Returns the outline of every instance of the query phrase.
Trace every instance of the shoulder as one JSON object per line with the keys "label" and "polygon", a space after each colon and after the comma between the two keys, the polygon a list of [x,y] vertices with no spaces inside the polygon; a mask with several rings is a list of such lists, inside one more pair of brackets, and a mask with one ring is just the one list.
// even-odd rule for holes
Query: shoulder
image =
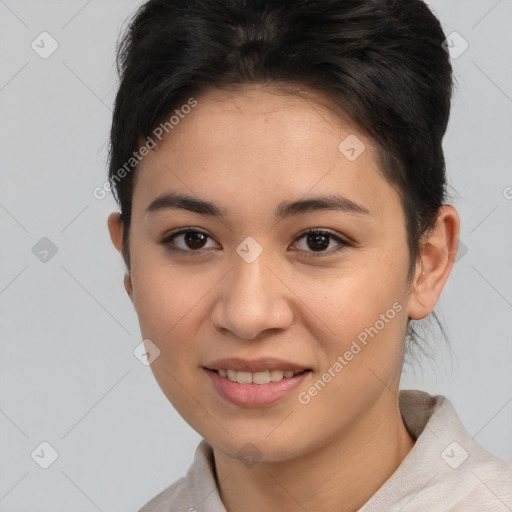
{"label": "shoulder", "polygon": [[447,512],[480,512],[484,510],[496,512],[512,511],[512,466],[488,451],[469,434],[462,424],[452,404],[446,397],[439,395],[433,396],[419,390],[406,390],[400,392],[400,407],[405,426],[416,440],[414,446],[396,471],[361,510],[365,512],[389,511],[416,512],[431,510]]}
{"label": "shoulder", "polygon": [[185,476],[181,478],[165,489],[143,506],[138,512],[170,512],[178,510],[182,512],[195,512],[200,509],[207,510],[225,510],[220,499],[215,474],[213,448],[203,438],[196,449],[193,462],[189,467]]}
{"label": "shoulder", "polygon": [[512,510],[512,466],[496,457],[492,460],[477,460],[473,456],[473,460],[467,459],[464,464],[448,473],[442,472],[430,474],[431,482],[416,495],[408,497],[410,500],[401,512],[417,512],[425,510],[442,510],[448,512],[480,512],[484,510],[491,510],[495,512],[506,512]]}
{"label": "shoulder", "polygon": [[138,512],[169,512],[173,510],[180,510],[184,512],[188,512],[188,501],[186,493],[185,477],[182,477],[157,495],[144,505]]}
{"label": "shoulder", "polygon": [[483,510],[504,511],[504,512],[512,510],[512,466],[500,458],[489,452],[473,439],[468,437],[465,448],[455,443],[443,453],[444,459],[455,462],[448,463],[450,470],[444,477],[443,487],[453,503],[452,511],[477,512]]}
{"label": "shoulder", "polygon": [[427,500],[442,497],[447,510],[468,512],[485,510],[506,511],[512,507],[512,466],[483,447],[465,429],[452,403],[444,396],[438,395],[431,398],[433,412],[422,434],[427,443],[419,443],[422,454],[428,462],[426,466],[434,477],[431,485],[425,494]]}

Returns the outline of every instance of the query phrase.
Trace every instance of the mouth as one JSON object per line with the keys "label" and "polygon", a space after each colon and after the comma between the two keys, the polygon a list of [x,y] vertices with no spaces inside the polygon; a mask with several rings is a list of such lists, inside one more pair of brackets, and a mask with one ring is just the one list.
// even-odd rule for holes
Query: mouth
{"label": "mouth", "polygon": [[245,371],[240,371],[232,369],[214,369],[204,367],[208,371],[214,373],[232,382],[236,382],[240,384],[245,384],[264,385],[273,382],[278,382],[286,379],[290,379],[295,377],[313,371],[310,369],[306,369],[298,371],[274,369],[270,370],[265,370],[253,372]]}
{"label": "mouth", "polygon": [[[258,371],[250,371],[236,370],[232,368],[214,368],[202,367],[208,377],[213,388],[223,400],[238,407],[247,408],[267,407],[275,404],[293,394],[295,390],[309,379],[313,369],[302,369],[298,366],[285,363],[281,361],[282,367],[288,366],[287,371],[275,367],[271,369],[262,369],[262,365],[258,363]],[[244,362],[243,367],[247,368],[247,362]],[[290,366],[296,366],[293,371]],[[252,362],[253,368],[257,364]]]}

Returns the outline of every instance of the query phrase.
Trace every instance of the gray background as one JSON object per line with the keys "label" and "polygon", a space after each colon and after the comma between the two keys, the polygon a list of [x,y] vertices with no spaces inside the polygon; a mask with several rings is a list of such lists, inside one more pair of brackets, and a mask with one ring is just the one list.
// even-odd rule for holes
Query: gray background
{"label": "gray background", "polygon": [[[105,218],[116,206],[111,196],[98,201],[91,192],[105,182],[108,133],[115,90],[114,47],[122,23],[140,2],[114,0],[44,1],[0,0],[0,164],[0,226],[2,245],[0,271],[0,512],[134,511],[186,472],[200,438],[171,407],[147,368],[132,353],[141,340],[136,315],[122,285],[124,266],[109,239]],[[454,202],[461,216],[461,240],[464,246],[436,310],[441,313],[453,348],[452,356],[440,341],[432,350],[436,363],[422,362],[423,372],[407,366],[401,386],[445,395],[453,402],[467,430],[486,448],[512,464],[512,274],[509,267],[512,260],[512,175],[509,156],[512,137],[512,0],[438,0],[429,2],[441,20],[447,35],[456,30],[469,44],[469,49],[453,60],[458,86],[445,145],[450,183],[458,194]],[[43,30],[49,32],[60,46],[45,60],[30,47]],[[41,460],[50,454],[38,446],[46,440],[60,455],[48,469],[42,469],[31,456],[35,449]],[[41,261],[45,242],[38,242],[46,236],[58,250]]]}

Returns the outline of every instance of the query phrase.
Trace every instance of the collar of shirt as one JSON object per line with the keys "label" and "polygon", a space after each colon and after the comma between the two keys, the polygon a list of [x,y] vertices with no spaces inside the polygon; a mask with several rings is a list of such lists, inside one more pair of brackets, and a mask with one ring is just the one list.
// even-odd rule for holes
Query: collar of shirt
{"label": "collar of shirt", "polygon": [[[463,426],[451,402],[441,394],[433,396],[418,390],[400,390],[399,395],[399,408],[406,427],[416,443],[397,469],[384,484],[358,512],[422,512],[426,510],[437,511],[467,512],[487,510],[512,512],[512,466],[487,451],[474,440]],[[194,459],[185,476],[163,491],[144,506],[139,512],[227,512],[219,496],[215,472],[213,447],[203,438],[196,449]]]}

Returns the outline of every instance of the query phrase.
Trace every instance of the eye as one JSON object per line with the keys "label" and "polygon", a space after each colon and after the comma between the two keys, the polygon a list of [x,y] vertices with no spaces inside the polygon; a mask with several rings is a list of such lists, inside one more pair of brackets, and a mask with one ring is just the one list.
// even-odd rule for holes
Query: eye
{"label": "eye", "polygon": [[[166,246],[167,249],[173,252],[182,253],[187,253],[195,256],[199,254],[199,250],[204,248],[206,240],[211,237],[205,233],[196,229],[190,228],[185,228],[166,235],[161,243]],[[176,246],[175,240],[182,239],[182,247]]]}
{"label": "eye", "polygon": [[[316,229],[309,229],[296,238],[296,242],[305,238],[306,247],[298,250],[308,251],[313,253],[303,257],[318,257],[331,255],[340,251],[351,244],[329,231]],[[193,228],[184,228],[166,235],[161,242],[168,250],[177,253],[185,253],[196,256],[202,254],[201,249],[207,248],[205,245],[210,236],[204,232]],[[324,251],[331,245],[332,240],[338,246],[328,251]],[[175,241],[181,239],[181,246]]]}
{"label": "eye", "polygon": [[[315,229],[309,229],[295,240],[300,240],[305,238],[306,245],[306,252],[310,252],[307,249],[312,249],[312,254],[305,255],[306,258],[328,256],[338,252],[351,244],[336,235],[328,231]],[[339,246],[328,251],[323,250],[329,247],[332,240]]]}

